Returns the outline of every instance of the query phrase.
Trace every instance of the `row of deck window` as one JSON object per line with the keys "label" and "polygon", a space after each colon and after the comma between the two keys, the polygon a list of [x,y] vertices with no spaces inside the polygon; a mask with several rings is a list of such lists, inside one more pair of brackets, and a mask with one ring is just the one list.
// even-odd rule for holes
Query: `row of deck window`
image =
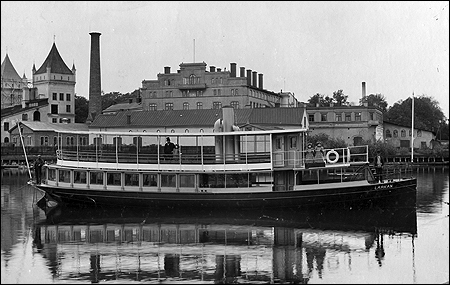
{"label": "row of deck window", "polygon": [[266,173],[243,173],[221,174],[189,174],[177,173],[172,174],[150,173],[141,173],[112,171],[108,172],[100,171],[66,170],[49,168],[47,171],[47,181],[73,184],[117,186],[121,186],[126,187],[130,186],[143,187],[195,188],[199,187],[206,188],[231,188],[250,187],[271,182],[272,178],[270,174]]}

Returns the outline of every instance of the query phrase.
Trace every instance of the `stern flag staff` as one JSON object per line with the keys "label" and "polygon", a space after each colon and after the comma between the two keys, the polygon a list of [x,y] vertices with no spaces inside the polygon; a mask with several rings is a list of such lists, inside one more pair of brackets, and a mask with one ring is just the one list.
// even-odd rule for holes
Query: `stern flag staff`
{"label": "stern flag staff", "polygon": [[411,135],[411,163],[413,163],[413,159],[414,143],[414,92],[413,90],[412,97],[412,125],[411,130],[412,128]]}

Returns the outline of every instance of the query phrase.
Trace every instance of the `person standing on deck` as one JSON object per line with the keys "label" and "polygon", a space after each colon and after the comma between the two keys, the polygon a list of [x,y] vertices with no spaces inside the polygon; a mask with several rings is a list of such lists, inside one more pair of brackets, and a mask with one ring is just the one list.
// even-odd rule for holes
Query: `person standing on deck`
{"label": "person standing on deck", "polygon": [[377,153],[374,160],[374,164],[376,172],[376,174],[375,181],[379,182],[383,182],[383,171],[384,159],[382,155],[380,150],[377,150]]}
{"label": "person standing on deck", "polygon": [[171,142],[169,137],[167,137],[166,140],[166,142],[164,146],[164,158],[167,160],[172,160],[173,156],[173,151],[176,147],[174,143]]}
{"label": "person standing on deck", "polygon": [[319,163],[324,162],[324,149],[320,141],[316,143],[316,145],[314,153],[314,162],[316,163],[321,162]]}
{"label": "person standing on deck", "polygon": [[305,157],[306,161],[306,163],[312,163],[314,160],[314,152],[315,152],[312,146],[312,143],[308,143],[307,146]]}
{"label": "person standing on deck", "polygon": [[40,155],[39,154],[37,158],[35,161],[33,166],[35,175],[36,183],[36,184],[40,184],[41,182],[42,172],[42,168],[44,164],[44,162]]}

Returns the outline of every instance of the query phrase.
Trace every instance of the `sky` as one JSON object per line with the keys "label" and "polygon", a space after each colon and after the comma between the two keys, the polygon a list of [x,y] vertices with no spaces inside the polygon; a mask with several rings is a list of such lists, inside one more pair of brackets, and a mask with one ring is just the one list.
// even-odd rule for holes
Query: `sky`
{"label": "sky", "polygon": [[142,81],[155,79],[168,65],[174,73],[181,63],[204,62],[209,66],[230,70],[230,63],[236,63],[238,74],[241,66],[264,74],[264,89],[277,92],[282,90],[292,92],[299,101],[305,102],[316,93],[332,96],[333,92],[342,89],[349,101],[357,104],[362,95],[362,82],[366,82],[366,95],[381,93],[390,105],[413,96],[427,95],[437,101],[445,116],[449,118],[449,1],[377,2],[325,2],[241,1],[237,2],[77,1],[1,1],[1,62],[7,54],[20,76],[24,74],[30,79],[33,63],[38,69],[46,58],[54,42],[67,66],[75,65],[77,71],[76,94],[89,99],[90,32],[100,32],[101,86],[103,91],[127,93],[142,87]]}

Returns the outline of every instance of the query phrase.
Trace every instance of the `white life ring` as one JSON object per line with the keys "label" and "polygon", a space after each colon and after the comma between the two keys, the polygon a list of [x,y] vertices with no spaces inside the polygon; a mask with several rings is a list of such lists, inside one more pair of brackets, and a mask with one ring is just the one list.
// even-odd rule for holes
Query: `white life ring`
{"label": "white life ring", "polygon": [[[335,163],[337,162],[339,158],[339,154],[334,150],[329,150],[331,151],[328,151],[326,155],[326,159],[328,163]],[[335,157],[332,161],[330,158],[330,154],[334,154],[335,156]]]}

